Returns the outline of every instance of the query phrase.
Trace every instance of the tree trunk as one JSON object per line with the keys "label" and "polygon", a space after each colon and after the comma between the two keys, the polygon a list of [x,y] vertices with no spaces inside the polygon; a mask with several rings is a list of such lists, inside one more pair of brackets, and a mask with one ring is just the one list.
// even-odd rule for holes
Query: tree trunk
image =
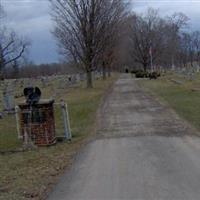
{"label": "tree trunk", "polygon": [[174,62],[174,56],[172,55],[171,61],[172,69],[175,67]]}
{"label": "tree trunk", "polygon": [[106,80],[106,67],[104,63],[102,65],[103,78],[103,80]]}
{"label": "tree trunk", "polygon": [[111,70],[109,66],[108,71],[108,77],[111,77]]}
{"label": "tree trunk", "polygon": [[191,58],[190,62],[191,64],[192,69],[194,67],[193,64],[193,58]]}
{"label": "tree trunk", "polygon": [[93,88],[92,74],[92,71],[88,71],[87,74],[87,88]]}
{"label": "tree trunk", "polygon": [[3,70],[5,66],[3,60],[4,59],[0,57],[0,80],[3,80],[4,78]]}
{"label": "tree trunk", "polygon": [[146,73],[147,70],[147,64],[145,63],[143,63],[143,68]]}

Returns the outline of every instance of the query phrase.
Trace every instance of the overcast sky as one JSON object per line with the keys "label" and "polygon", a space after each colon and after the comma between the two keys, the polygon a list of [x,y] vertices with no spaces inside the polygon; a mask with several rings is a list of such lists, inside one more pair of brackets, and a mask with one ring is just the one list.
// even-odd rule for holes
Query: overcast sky
{"label": "overcast sky", "polygon": [[[7,14],[6,21],[4,22],[14,29],[20,34],[25,36],[31,39],[32,44],[29,55],[30,59],[35,63],[45,63],[58,62],[59,57],[57,53],[56,41],[55,40],[51,33],[53,26],[49,13],[50,13],[50,6],[48,0],[0,0],[1,4],[2,3]],[[133,9],[135,12],[142,13],[149,7],[155,8],[160,10],[160,14],[164,16],[169,15],[175,12],[182,12],[186,14],[190,19],[190,25],[193,30],[200,30],[200,0],[133,0]]]}

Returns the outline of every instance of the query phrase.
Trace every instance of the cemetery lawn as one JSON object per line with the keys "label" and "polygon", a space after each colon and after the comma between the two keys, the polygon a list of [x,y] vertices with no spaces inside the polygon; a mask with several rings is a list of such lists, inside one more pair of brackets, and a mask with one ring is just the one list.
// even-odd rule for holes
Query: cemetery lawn
{"label": "cemetery lawn", "polygon": [[[0,200],[8,200],[39,199],[43,199],[58,179],[60,174],[62,174],[64,170],[70,166],[75,155],[85,143],[92,139],[95,134],[96,113],[101,103],[103,97],[117,78],[119,75],[115,75],[105,81],[101,80],[95,80],[94,89],[86,89],[83,83],[76,85],[77,87],[67,88],[58,93],[56,99],[62,98],[68,103],[71,126],[73,138],[71,142],[63,142],[53,146],[37,148],[36,150],[23,152],[13,153],[10,151],[20,148],[21,144],[18,140],[15,129],[15,116],[8,116],[0,121],[0,152],[8,150],[11,152],[0,153]],[[56,110],[57,126],[58,127],[57,131],[57,135],[63,135],[63,130],[61,126],[61,121],[59,121],[59,109]],[[45,91],[48,97],[48,88]]]}
{"label": "cemetery lawn", "polygon": [[195,127],[199,130],[200,130],[200,73],[196,76],[196,80],[189,80],[180,75],[172,74],[165,74],[167,75],[161,77],[157,80],[140,80],[138,81],[141,87],[146,89],[148,93],[149,92],[150,92],[159,97],[160,100],[166,103],[177,112],[178,115],[189,122]]}

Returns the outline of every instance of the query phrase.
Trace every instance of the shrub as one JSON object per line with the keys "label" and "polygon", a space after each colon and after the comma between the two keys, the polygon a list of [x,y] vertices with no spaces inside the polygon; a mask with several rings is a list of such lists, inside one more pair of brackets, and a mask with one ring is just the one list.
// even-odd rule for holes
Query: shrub
{"label": "shrub", "polygon": [[141,70],[138,70],[135,74],[136,78],[148,78],[149,77],[149,73]]}
{"label": "shrub", "polygon": [[138,71],[139,70],[131,70],[131,74],[136,74]]}
{"label": "shrub", "polygon": [[158,79],[156,78],[160,77],[160,73],[156,72],[152,72],[149,74],[149,78],[152,79]]}

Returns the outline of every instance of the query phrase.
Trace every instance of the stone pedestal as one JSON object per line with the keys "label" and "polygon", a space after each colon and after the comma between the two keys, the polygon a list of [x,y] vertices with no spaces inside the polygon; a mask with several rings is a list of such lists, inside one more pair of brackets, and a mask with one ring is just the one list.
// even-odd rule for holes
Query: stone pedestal
{"label": "stone pedestal", "polygon": [[26,103],[21,103],[18,105],[20,109],[19,115],[20,117],[20,128],[22,137],[24,142],[30,141],[34,144],[38,146],[49,145],[53,144],[56,142],[55,131],[54,108],[54,101],[52,100],[41,100],[40,102],[32,106]]}

